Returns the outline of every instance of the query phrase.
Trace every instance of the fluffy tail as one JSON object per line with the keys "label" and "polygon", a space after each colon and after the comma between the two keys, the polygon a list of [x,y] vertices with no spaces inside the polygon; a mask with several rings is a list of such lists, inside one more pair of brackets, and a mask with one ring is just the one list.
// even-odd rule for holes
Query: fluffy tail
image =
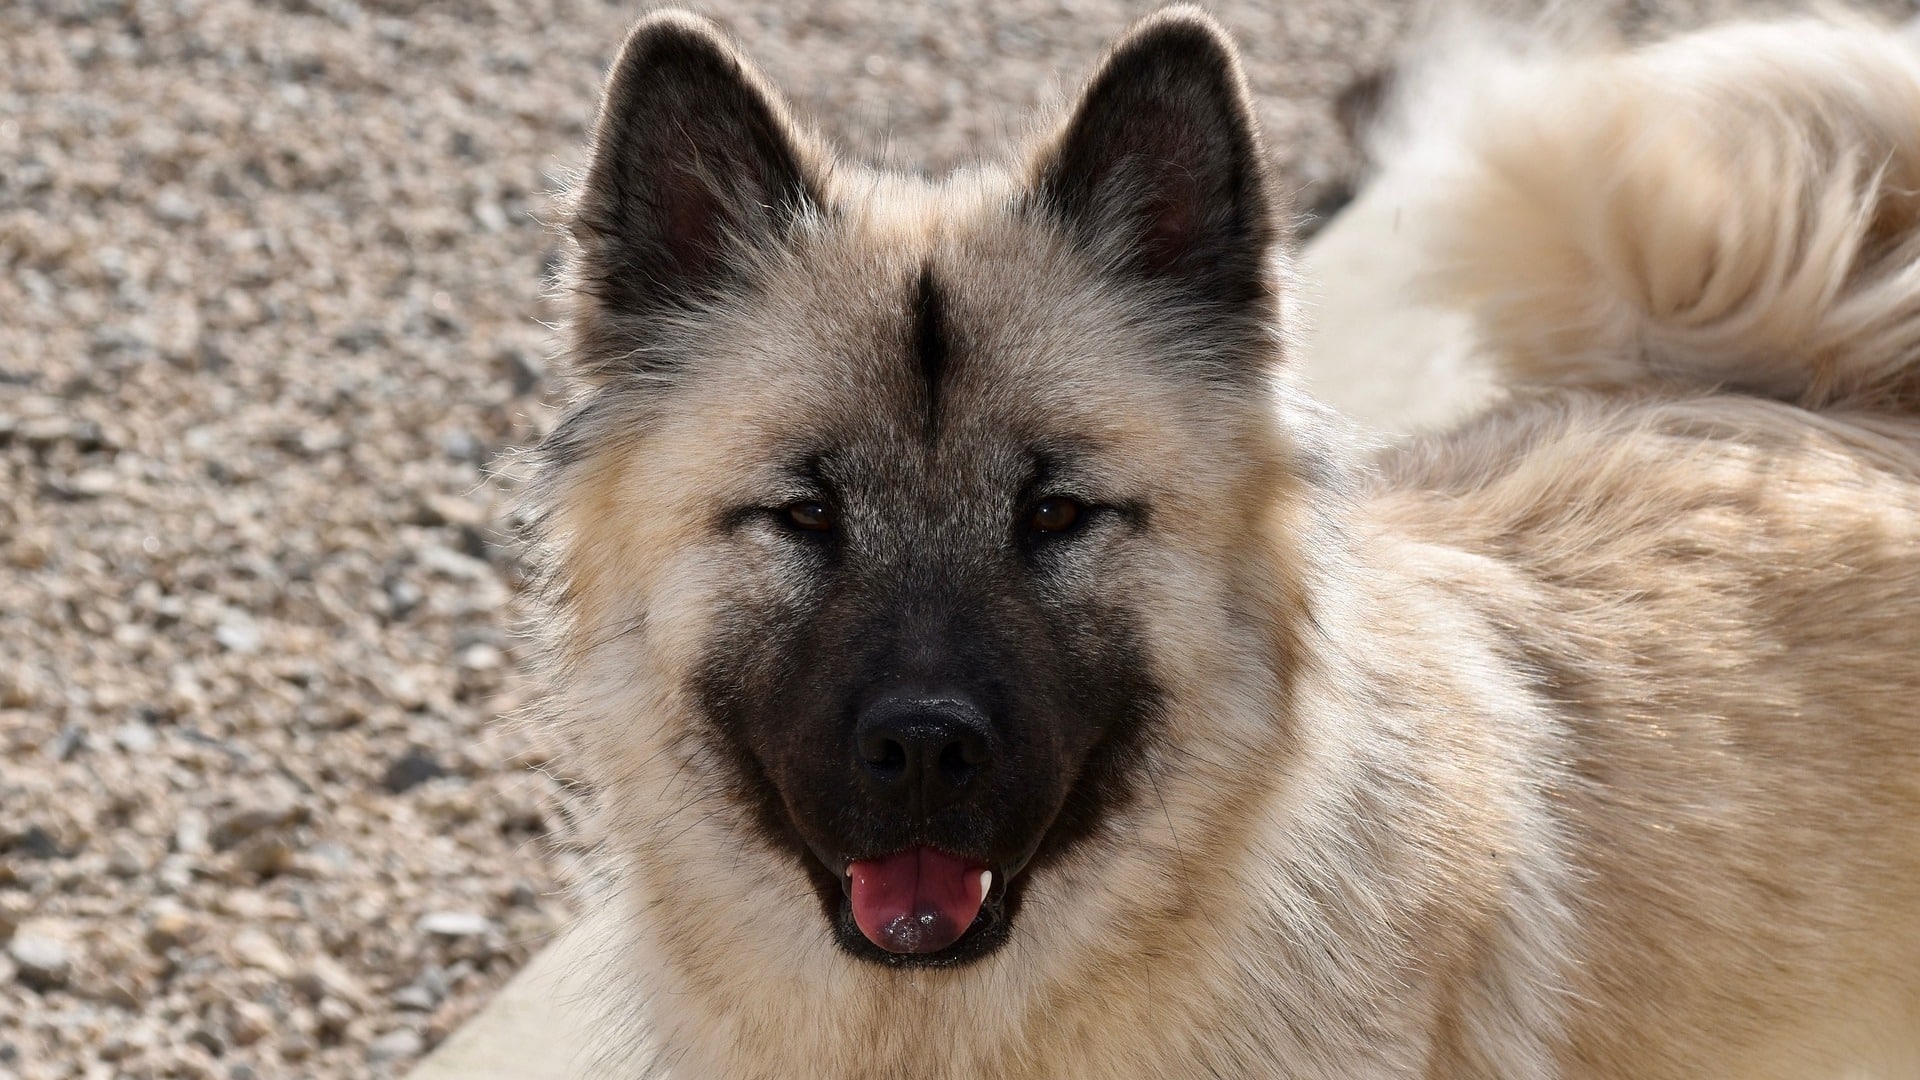
{"label": "fluffy tail", "polygon": [[1404,73],[1399,116],[1381,147],[1387,177],[1413,178],[1433,200],[1426,212],[1434,292],[1474,312],[1485,342],[1510,381],[1620,385],[1660,378],[1715,385],[1819,407],[1849,405],[1920,411],[1920,50],[1912,39],[1861,22],[1793,21],[1722,27],[1630,52],[1556,53],[1460,34],[1446,57]]}

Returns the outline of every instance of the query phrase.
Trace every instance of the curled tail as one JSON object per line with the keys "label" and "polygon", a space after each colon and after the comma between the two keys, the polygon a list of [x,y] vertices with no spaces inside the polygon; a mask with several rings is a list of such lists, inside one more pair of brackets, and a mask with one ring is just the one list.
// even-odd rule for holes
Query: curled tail
{"label": "curled tail", "polygon": [[1486,47],[1407,72],[1396,152],[1390,139],[1383,151],[1388,176],[1412,173],[1430,199],[1426,221],[1433,292],[1475,314],[1484,343],[1511,382],[1621,385],[1659,378],[1706,384],[1822,407],[1847,405],[1920,411],[1920,48],[1897,33],[1869,25],[1808,20],[1722,27],[1633,51],[1571,55]]}

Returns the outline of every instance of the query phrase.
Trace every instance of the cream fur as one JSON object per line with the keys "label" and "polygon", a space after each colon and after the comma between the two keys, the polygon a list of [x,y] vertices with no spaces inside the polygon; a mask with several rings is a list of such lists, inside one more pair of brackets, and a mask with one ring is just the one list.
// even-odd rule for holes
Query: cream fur
{"label": "cream fur", "polygon": [[1435,185],[1427,254],[1434,294],[1478,313],[1487,347],[1517,382],[1626,385],[1654,376],[1722,385],[1817,407],[1853,402],[1914,401],[1917,379],[1911,359],[1920,335],[1920,54],[1912,40],[1864,23],[1796,20],[1729,26],[1630,53],[1556,51],[1538,42],[1486,36],[1418,67],[1385,150],[1394,171],[1418,173]]}

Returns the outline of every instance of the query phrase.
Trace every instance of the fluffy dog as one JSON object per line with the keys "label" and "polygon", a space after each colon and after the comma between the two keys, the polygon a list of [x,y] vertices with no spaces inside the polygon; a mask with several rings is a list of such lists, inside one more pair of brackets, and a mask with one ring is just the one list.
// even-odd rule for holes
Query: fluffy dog
{"label": "fluffy dog", "polygon": [[715,29],[677,12],[642,20],[616,60],[573,213],[569,361],[581,396],[543,447],[532,495],[547,583],[554,716],[598,802],[619,924],[608,1047],[618,1075],[697,1077],[1753,1078],[1914,1072],[1920,947],[1920,62],[1880,30],[1806,23],[1720,30],[1635,53],[1470,65],[1408,164],[1429,188],[1433,279],[1474,312],[1511,396],[1461,428],[1368,456],[1288,378],[1282,214],[1232,46],[1206,16],[1180,7],[1136,26],[1024,162],[933,182],[839,163]]}

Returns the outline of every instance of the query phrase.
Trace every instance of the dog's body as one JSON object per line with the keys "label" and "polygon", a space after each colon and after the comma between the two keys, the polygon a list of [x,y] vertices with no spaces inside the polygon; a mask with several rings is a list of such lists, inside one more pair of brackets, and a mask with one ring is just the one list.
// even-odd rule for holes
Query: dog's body
{"label": "dog's body", "polygon": [[[1136,30],[1024,171],[929,184],[834,167],[724,42],[680,15],[643,23],[617,63],[579,206],[573,360],[587,393],[549,443],[537,497],[552,575],[557,710],[599,799],[632,941],[619,943],[620,1009],[644,1005],[649,1037],[619,1026],[627,1073],[677,1077],[1797,1077],[1920,1070],[1920,287],[1920,63],[1870,30],[1803,27],[1735,32],[1561,69],[1517,105],[1481,108],[1437,186],[1452,222],[1431,257],[1480,322],[1516,396],[1451,434],[1415,440],[1363,468],[1327,415],[1281,381],[1272,202],[1232,54],[1204,18],[1176,11]],[[902,926],[875,875],[903,859],[920,868]]]}

